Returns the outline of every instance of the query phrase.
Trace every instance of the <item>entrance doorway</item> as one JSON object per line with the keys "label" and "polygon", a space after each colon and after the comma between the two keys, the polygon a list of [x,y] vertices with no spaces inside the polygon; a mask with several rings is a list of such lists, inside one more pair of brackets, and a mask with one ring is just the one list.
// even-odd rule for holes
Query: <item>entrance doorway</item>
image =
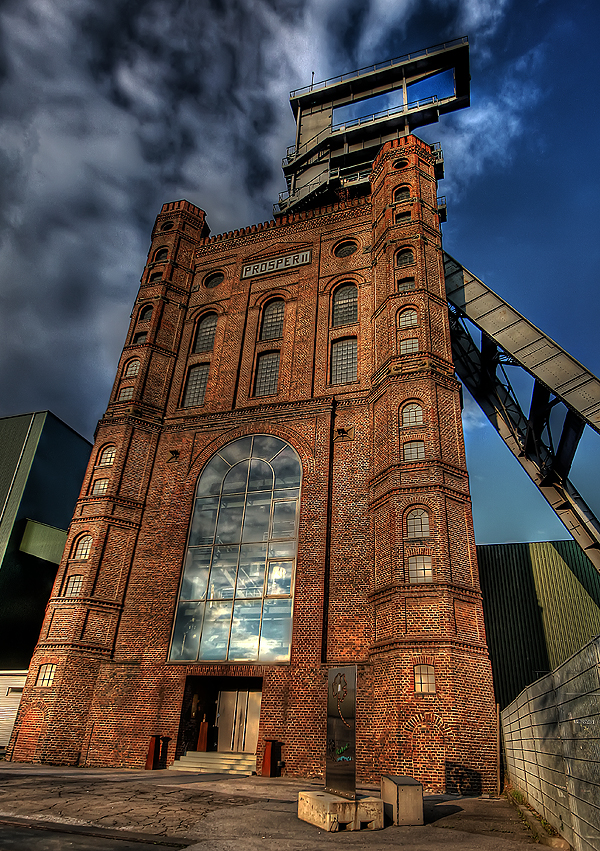
{"label": "entrance doorway", "polygon": [[255,753],[257,748],[261,701],[261,691],[220,691],[218,696],[216,726],[218,727],[218,752]]}
{"label": "entrance doorway", "polygon": [[215,751],[233,753],[256,753],[257,746],[263,681],[260,677],[207,676],[193,675],[186,678],[176,752],[179,757],[190,751]]}

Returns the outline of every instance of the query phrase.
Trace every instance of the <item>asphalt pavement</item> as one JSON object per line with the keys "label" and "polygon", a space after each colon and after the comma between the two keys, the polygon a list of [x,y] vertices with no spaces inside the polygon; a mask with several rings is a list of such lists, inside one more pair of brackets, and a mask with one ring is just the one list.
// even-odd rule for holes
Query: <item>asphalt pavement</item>
{"label": "asphalt pavement", "polygon": [[299,791],[323,789],[320,782],[285,778],[241,777],[172,771],[142,771],[68,768],[0,762],[0,850],[5,851],[140,851],[174,848],[200,851],[318,851],[335,848],[389,851],[392,847],[426,851],[490,851],[515,851],[536,841],[520,814],[505,798],[465,798],[457,796],[425,796],[425,825],[410,827],[389,826],[380,831],[327,833],[297,818],[297,800]]}

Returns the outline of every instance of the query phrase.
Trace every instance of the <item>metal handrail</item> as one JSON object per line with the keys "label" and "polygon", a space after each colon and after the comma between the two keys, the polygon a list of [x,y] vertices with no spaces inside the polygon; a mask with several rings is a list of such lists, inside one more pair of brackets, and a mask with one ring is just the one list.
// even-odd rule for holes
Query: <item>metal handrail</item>
{"label": "metal handrail", "polygon": [[336,84],[362,76],[366,74],[381,70],[446,49],[463,44],[468,44],[468,37],[464,36],[450,41],[443,43],[412,53],[369,66],[313,84],[301,88],[290,92],[290,99],[294,98],[303,94],[323,89]]}

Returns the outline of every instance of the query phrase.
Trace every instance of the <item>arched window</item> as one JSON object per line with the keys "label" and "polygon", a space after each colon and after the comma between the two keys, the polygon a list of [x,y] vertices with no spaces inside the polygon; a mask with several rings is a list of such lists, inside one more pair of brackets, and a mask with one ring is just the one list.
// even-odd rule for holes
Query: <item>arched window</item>
{"label": "arched window", "polygon": [[422,508],[415,508],[410,511],[407,516],[407,538],[419,538],[428,537],[430,533],[429,522],[429,516],[426,510]]}
{"label": "arched window", "polygon": [[212,351],[213,348],[217,324],[217,313],[209,313],[202,317],[198,324],[193,352],[198,353]]}
{"label": "arched window", "polygon": [[410,441],[403,444],[403,459],[406,461],[423,460],[425,457],[425,449],[423,441]]}
{"label": "arched window", "polygon": [[418,403],[409,403],[402,408],[402,427],[418,426],[423,424],[423,409]]}
{"label": "arched window", "polygon": [[129,378],[137,376],[139,372],[140,366],[140,362],[138,359],[134,359],[127,362],[123,375],[123,377]]}
{"label": "arched window", "polygon": [[99,455],[97,463],[98,466],[111,466],[114,462],[115,457],[116,453],[116,446],[110,445],[103,448]]}
{"label": "arched window", "polygon": [[260,335],[260,340],[268,340],[281,338],[283,335],[283,327],[285,303],[283,299],[276,299],[269,302],[266,306],[263,313]]}
{"label": "arched window", "polygon": [[409,582],[415,584],[429,583],[433,581],[432,568],[432,560],[430,555],[415,555],[408,558],[409,576]]}
{"label": "arched window", "polygon": [[414,667],[414,684],[416,693],[435,693],[436,689],[435,682],[435,671],[433,666],[427,665],[418,665]]}
{"label": "arched window", "polygon": [[407,185],[403,185],[396,188],[393,195],[393,201],[398,202],[405,201],[410,199],[410,187]]}
{"label": "arched window", "polygon": [[358,317],[357,288],[354,284],[346,284],[337,288],[333,295],[332,324],[334,327],[345,324],[355,323]]}
{"label": "arched window", "polygon": [[419,346],[418,339],[414,338],[408,338],[400,341],[400,355],[415,353],[419,351]]}
{"label": "arched window", "polygon": [[108,488],[109,480],[105,478],[100,479],[96,479],[93,483],[91,491],[92,495],[101,495],[105,494]]}
{"label": "arched window", "polygon": [[133,340],[133,345],[140,345],[145,344],[148,336],[146,331],[142,331],[144,332],[139,332],[134,335]]}
{"label": "arched window", "polygon": [[279,351],[273,352],[263,352],[258,356],[256,374],[254,388],[254,397],[260,397],[267,396],[276,394],[278,389],[278,383],[280,356]]}
{"label": "arched window", "polygon": [[76,543],[73,555],[73,559],[83,560],[88,559],[90,553],[93,540],[90,535],[81,536]]}
{"label": "arched window", "polygon": [[161,262],[167,260],[169,252],[167,247],[161,247],[155,252],[153,260],[155,262]]}
{"label": "arched window", "polygon": [[255,435],[237,439],[224,447],[209,460],[198,481],[170,654],[170,661],[254,661],[272,663],[288,661],[290,656],[299,495],[301,480],[301,463],[294,449],[281,439],[268,435]]}
{"label": "arched window", "polygon": [[400,328],[415,327],[418,323],[418,315],[416,309],[406,309],[401,312],[398,317],[398,327]]}
{"label": "arched window", "polygon": [[402,267],[414,264],[414,252],[410,249],[401,249],[396,255],[396,267]]}
{"label": "arched window", "polygon": [[152,318],[153,308],[151,305],[147,305],[142,308],[139,315],[138,320],[143,322],[148,321]]}
{"label": "arched window", "polygon": [[357,338],[345,338],[340,340],[336,340],[332,345],[331,370],[331,384],[346,384],[357,380]]}
{"label": "arched window", "polygon": [[190,368],[186,384],[183,400],[183,407],[190,407],[203,405],[208,380],[209,370],[209,364],[199,364]]}
{"label": "arched window", "polygon": [[78,596],[81,592],[83,584],[83,575],[79,574],[69,576],[65,587],[64,596],[69,597]]}

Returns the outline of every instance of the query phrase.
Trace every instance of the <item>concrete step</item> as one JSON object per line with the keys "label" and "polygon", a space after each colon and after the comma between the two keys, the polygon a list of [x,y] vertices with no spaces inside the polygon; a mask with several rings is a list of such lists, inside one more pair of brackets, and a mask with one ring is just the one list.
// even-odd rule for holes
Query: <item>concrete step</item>
{"label": "concrete step", "polygon": [[189,751],[185,756],[178,759],[170,766],[170,770],[201,772],[230,774],[234,775],[247,776],[253,774],[256,770],[256,755],[245,753],[201,752]]}

